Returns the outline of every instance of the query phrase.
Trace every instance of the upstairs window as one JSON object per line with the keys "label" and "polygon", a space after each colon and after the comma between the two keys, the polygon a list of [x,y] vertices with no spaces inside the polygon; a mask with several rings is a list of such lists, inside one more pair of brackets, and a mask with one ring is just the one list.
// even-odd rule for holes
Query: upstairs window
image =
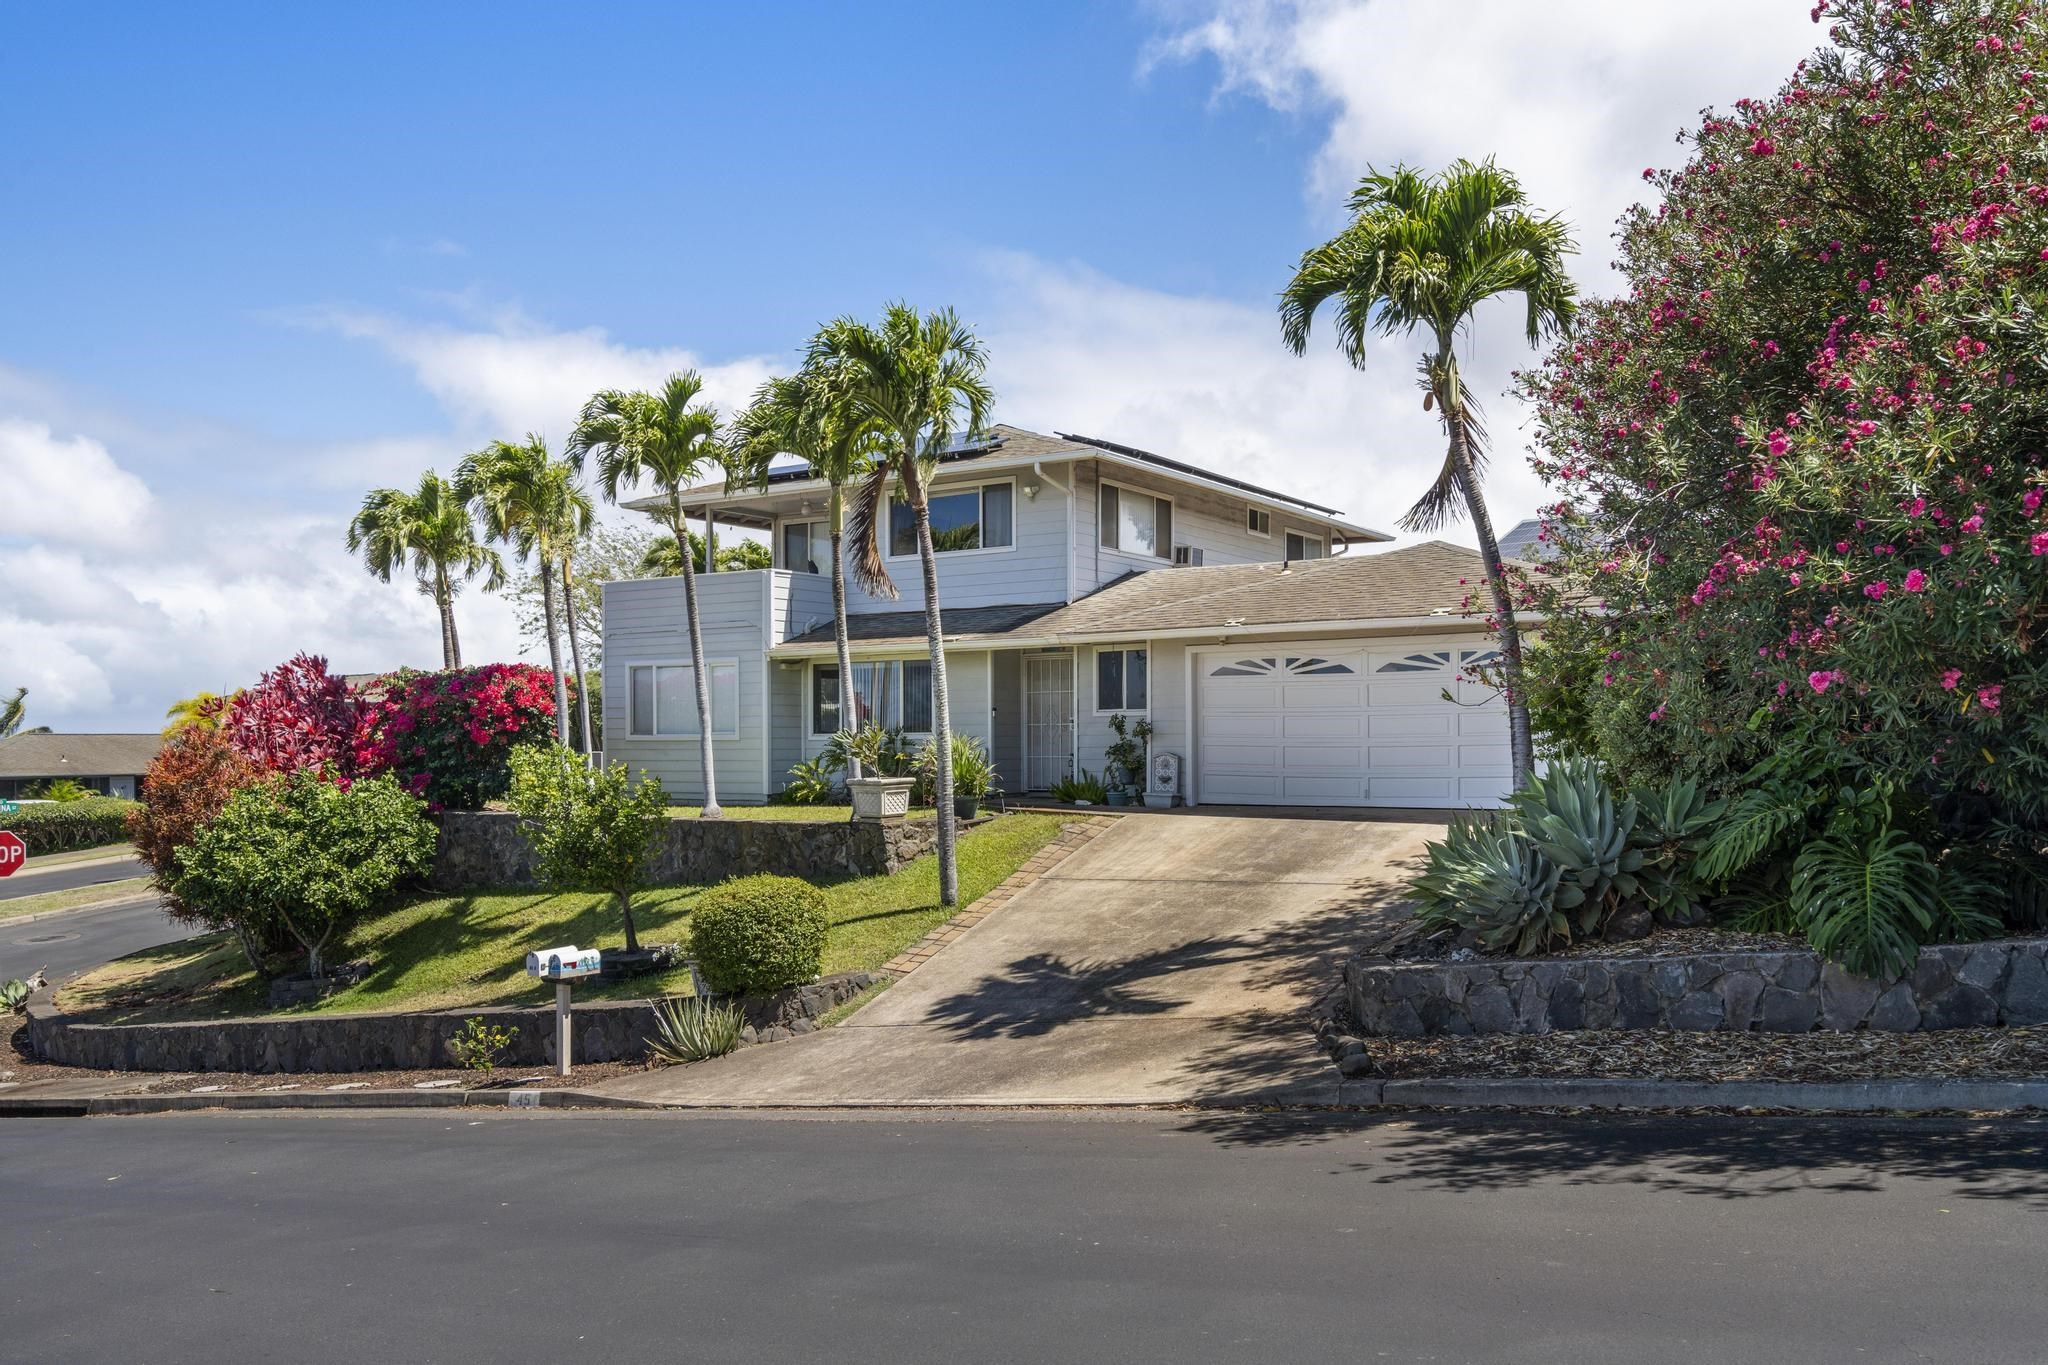
{"label": "upstairs window", "polygon": [[[929,495],[928,504],[934,553],[1012,548],[1014,541],[1014,492],[1012,483],[1006,482]],[[890,505],[890,554],[895,557],[912,557],[918,554],[915,518],[909,504],[899,500]]]}
{"label": "upstairs window", "polygon": [[1303,533],[1290,531],[1285,535],[1286,559],[1291,562],[1301,560],[1315,560],[1325,557],[1326,547],[1323,539]]}
{"label": "upstairs window", "polygon": [[824,574],[831,570],[831,547],[829,522],[821,521],[785,522],[782,526],[782,567],[788,570]]}
{"label": "upstairs window", "polygon": [[1271,512],[1265,509],[1253,507],[1248,509],[1247,530],[1252,535],[1270,538],[1271,532]]}
{"label": "upstairs window", "polygon": [[1100,542],[1103,547],[1127,554],[1171,559],[1173,546],[1173,504],[1169,499],[1105,483],[1100,487]]}

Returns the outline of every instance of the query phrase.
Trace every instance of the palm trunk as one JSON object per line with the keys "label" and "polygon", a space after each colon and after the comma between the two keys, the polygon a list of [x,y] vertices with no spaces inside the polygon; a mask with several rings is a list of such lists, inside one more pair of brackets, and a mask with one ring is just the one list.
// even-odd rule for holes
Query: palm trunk
{"label": "palm trunk", "polygon": [[579,639],[573,596],[573,580],[570,560],[565,555],[561,570],[564,614],[572,664],[576,681],[576,700],[584,752],[588,757],[594,750],[589,694]]}
{"label": "palm trunk", "polygon": [[716,793],[711,712],[710,681],[706,665],[694,568],[687,550],[687,526],[679,505],[675,517],[675,528],[679,543],[684,549],[682,560],[687,622],[699,724],[700,763],[705,795],[699,818],[717,818],[723,814]]}
{"label": "palm trunk", "polygon": [[1532,728],[1523,685],[1523,651],[1511,591],[1505,579],[1500,551],[1489,513],[1471,463],[1458,369],[1453,353],[1446,344],[1441,349],[1446,361],[1446,393],[1439,394],[1449,436],[1449,453],[1471,517],[1492,599],[1503,661],[1502,671],[1509,711],[1513,779],[1516,790],[1526,787],[1532,778],[1534,762]]}
{"label": "palm trunk", "polygon": [[556,709],[556,726],[558,741],[566,747],[569,743],[568,714],[568,703],[556,628],[553,566],[544,559],[539,566],[543,592],[543,612],[547,647],[554,686]]}
{"label": "palm trunk", "polygon": [[454,669],[460,666],[459,647],[452,608],[452,593],[444,565],[436,564],[434,568],[433,596],[437,607],[442,635],[444,669]]}
{"label": "palm trunk", "polygon": [[[841,489],[835,485],[830,494],[830,535],[832,562],[831,575],[836,650],[839,672],[839,698],[841,729],[854,729],[848,720],[850,699],[852,695],[852,669],[846,607],[843,543],[844,523],[844,503]],[[848,779],[864,776],[859,758],[849,756]]]}
{"label": "palm trunk", "polygon": [[950,714],[935,552],[930,530],[928,502],[914,466],[906,469],[905,488],[914,513],[924,585],[927,638],[930,661],[936,771],[934,789],[939,838],[938,847],[941,904],[948,907],[958,904],[957,823],[952,801],[953,787]]}

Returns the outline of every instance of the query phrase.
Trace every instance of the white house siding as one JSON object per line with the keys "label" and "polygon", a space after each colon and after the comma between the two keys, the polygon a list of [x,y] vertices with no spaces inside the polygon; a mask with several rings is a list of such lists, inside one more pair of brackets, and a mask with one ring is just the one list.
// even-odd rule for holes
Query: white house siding
{"label": "white house siding", "polygon": [[[608,758],[657,777],[675,802],[701,803],[704,793],[696,737],[640,737],[629,734],[628,683],[630,666],[641,663],[684,663],[691,662],[683,581],[679,576],[604,584],[606,662],[603,699]],[[769,571],[700,575],[697,580],[705,653],[712,661],[731,659],[738,663],[739,736],[714,739],[714,760],[720,800],[731,803],[759,803],[769,792],[765,744],[768,694],[765,626],[770,619],[775,580],[790,576]]]}
{"label": "white house siding", "polygon": [[[1290,530],[1323,538],[1327,550],[1334,548],[1330,531],[1305,518],[1292,518],[1279,511],[1272,512],[1272,537],[1254,536],[1247,528],[1248,501],[1179,483],[1167,476],[1098,461],[1080,461],[1068,466],[1077,488],[1073,549],[1077,569],[1077,595],[1083,595],[1130,572],[1170,567],[1170,561],[1112,550],[1100,545],[1100,484],[1104,481],[1172,498],[1174,505],[1174,543],[1201,549],[1206,565],[1277,562],[1284,557],[1285,535]],[[1093,771],[1096,765],[1083,761]]]}
{"label": "white house siding", "polygon": [[[1065,551],[1068,520],[1064,496],[1047,480],[1028,469],[992,473],[981,477],[941,479],[932,490],[938,494],[984,483],[1014,480],[1017,490],[1013,499],[1013,544],[1012,548],[938,554],[940,606],[970,607],[1023,603],[1053,603],[1068,600],[1068,567]],[[887,560],[887,569],[901,596],[893,599],[867,594],[848,577],[848,613],[922,610],[924,603],[922,569],[917,555]],[[1029,481],[1041,484],[1036,499],[1027,499],[1021,488]],[[826,581],[829,603],[829,581],[822,575],[797,575]]]}

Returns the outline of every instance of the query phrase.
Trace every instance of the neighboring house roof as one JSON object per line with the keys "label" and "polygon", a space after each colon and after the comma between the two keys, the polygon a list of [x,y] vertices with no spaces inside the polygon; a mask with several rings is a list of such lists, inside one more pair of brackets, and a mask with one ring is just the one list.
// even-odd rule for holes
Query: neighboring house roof
{"label": "neighboring house roof", "polygon": [[0,741],[0,779],[127,776],[143,774],[163,744],[160,734],[19,734]]}
{"label": "neighboring house roof", "polygon": [[[996,424],[980,437],[963,441],[940,456],[941,466],[951,469],[983,461],[1011,465],[1046,460],[1069,460],[1107,457],[1112,461],[1151,467],[1188,479],[1239,492],[1260,501],[1295,508],[1335,522],[1352,538],[1381,541],[1392,539],[1384,533],[1345,522],[1339,510],[1150,452],[1099,438],[1067,433],[1040,434],[1007,424]],[[815,481],[807,464],[796,463],[770,471],[764,482],[770,491]],[[727,491],[720,481],[685,490],[685,501],[695,506],[726,499]],[[633,510],[660,513],[667,507],[661,498],[641,498],[623,504]],[[730,495],[735,501],[757,495],[759,489],[735,489]]]}
{"label": "neighboring house roof", "polygon": [[[1074,640],[1204,634],[1244,630],[1270,633],[1275,628],[1325,629],[1441,618],[1451,623],[1462,619],[1484,571],[1477,552],[1437,540],[1397,550],[1297,562],[1162,569],[1131,573],[1071,604],[976,608],[944,612],[948,643],[1056,644]],[[850,641],[865,646],[923,644],[923,612],[895,612],[849,616]],[[776,649],[807,654],[832,647],[834,634],[829,624],[798,635]]]}
{"label": "neighboring house roof", "polygon": [[1503,558],[1530,560],[1548,559],[1556,555],[1555,547],[1548,541],[1541,538],[1545,523],[1539,518],[1528,518],[1498,537],[1498,546]]}

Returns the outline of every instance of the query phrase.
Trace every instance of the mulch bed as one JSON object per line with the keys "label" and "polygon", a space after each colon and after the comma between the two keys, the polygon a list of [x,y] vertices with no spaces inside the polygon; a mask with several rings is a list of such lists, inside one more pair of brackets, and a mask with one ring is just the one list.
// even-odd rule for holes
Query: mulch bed
{"label": "mulch bed", "polygon": [[352,1089],[486,1089],[578,1087],[651,1069],[646,1062],[576,1063],[571,1078],[557,1077],[551,1068],[499,1068],[490,1074],[457,1069],[280,1074],[266,1073],[155,1073],[106,1071],[38,1062],[29,1055],[26,1025],[15,1030],[0,1057],[0,1083],[99,1078],[129,1083],[157,1076],[142,1094],[231,1093],[296,1090],[309,1091]]}
{"label": "mulch bed", "polygon": [[1900,1033],[1870,1032],[1793,1034],[1657,1031],[1588,1031],[1411,1039],[1363,1038],[1367,1054],[1385,1079],[1460,1078],[1660,1079],[1682,1081],[1846,1081],[1876,1079],[2027,1079],[2048,1076],[2048,1026]]}

